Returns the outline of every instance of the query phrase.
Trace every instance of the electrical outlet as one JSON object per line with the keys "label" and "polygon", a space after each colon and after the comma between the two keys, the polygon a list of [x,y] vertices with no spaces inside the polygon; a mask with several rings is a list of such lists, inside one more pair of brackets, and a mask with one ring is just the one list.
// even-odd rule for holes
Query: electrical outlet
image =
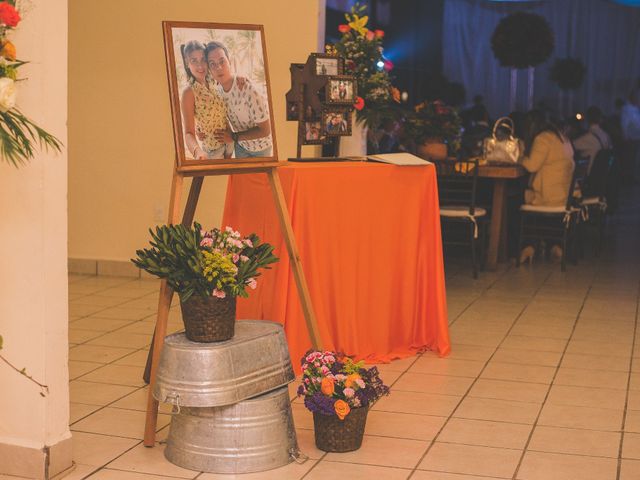
{"label": "electrical outlet", "polygon": [[165,219],[166,221],[164,206],[160,204],[155,204],[153,208],[153,218],[154,222],[160,223],[164,223]]}

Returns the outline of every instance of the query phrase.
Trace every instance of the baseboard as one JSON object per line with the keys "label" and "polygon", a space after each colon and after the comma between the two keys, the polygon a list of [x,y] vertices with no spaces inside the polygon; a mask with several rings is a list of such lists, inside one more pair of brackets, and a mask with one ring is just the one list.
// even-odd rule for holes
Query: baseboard
{"label": "baseboard", "polygon": [[68,469],[73,465],[72,458],[72,438],[70,437],[57,443],[57,444],[40,448],[34,448],[8,444],[0,443],[0,474],[33,479],[44,480],[48,480],[60,473]]}
{"label": "baseboard", "polygon": [[86,259],[68,258],[68,271],[72,274],[94,275],[107,276],[113,276],[135,278],[148,278],[144,275],[142,275],[141,270],[134,265],[129,261],[121,261],[94,259]]}

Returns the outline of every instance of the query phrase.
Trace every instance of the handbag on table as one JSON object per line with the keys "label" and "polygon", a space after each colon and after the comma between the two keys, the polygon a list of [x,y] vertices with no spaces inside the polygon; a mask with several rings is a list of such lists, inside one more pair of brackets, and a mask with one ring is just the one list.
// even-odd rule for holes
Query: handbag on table
{"label": "handbag on table", "polygon": [[[494,125],[491,136],[486,138],[483,143],[483,158],[489,163],[514,164],[518,162],[523,150],[520,140],[514,136],[514,125],[512,119],[508,117],[502,117],[497,120]],[[497,131],[501,126],[508,131],[506,137],[500,138],[497,135]]]}

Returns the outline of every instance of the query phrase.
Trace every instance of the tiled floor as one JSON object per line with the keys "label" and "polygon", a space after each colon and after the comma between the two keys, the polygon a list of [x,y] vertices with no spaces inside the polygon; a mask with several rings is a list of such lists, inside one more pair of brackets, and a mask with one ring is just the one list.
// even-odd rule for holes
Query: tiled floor
{"label": "tiled floor", "polygon": [[[618,214],[610,226],[608,250],[597,260],[589,250],[583,260],[563,274],[558,266],[539,261],[519,269],[506,266],[498,272],[485,272],[474,282],[466,266],[447,265],[447,286],[453,350],[445,360],[430,353],[381,366],[382,377],[392,385],[392,395],[378,402],[370,413],[365,440],[360,451],[344,454],[326,454],[314,448],[311,417],[298,400],[292,403],[300,444],[309,461],[265,473],[237,476],[243,479],[364,479],[461,480],[486,479],[567,480],[640,480],[640,348],[636,348],[640,269],[640,206]],[[212,479],[236,477],[200,473],[179,468],[164,460],[162,443],[150,450],[142,446],[146,389],[140,378],[154,323],[158,284],[154,281],[134,281],[121,278],[70,276],[70,322],[71,422],[77,467],[66,479],[81,478],[139,480],[158,478]],[[165,438],[170,417],[164,407],[159,420],[159,439]],[[170,330],[180,329],[179,311],[172,310]]]}

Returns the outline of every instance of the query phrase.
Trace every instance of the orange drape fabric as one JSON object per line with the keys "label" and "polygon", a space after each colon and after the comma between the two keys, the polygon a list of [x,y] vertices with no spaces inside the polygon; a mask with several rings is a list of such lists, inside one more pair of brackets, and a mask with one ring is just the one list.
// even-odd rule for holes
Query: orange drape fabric
{"label": "orange drape fabric", "polygon": [[[287,203],[298,248],[325,349],[340,351],[371,363],[388,361],[413,355],[418,351],[429,349],[446,356],[450,349],[436,175],[434,166],[406,167],[360,162],[332,163],[291,163],[278,169]],[[284,325],[294,366],[299,371],[299,358],[311,346],[267,176],[263,174],[243,174],[230,176],[222,226],[231,226],[244,234],[255,232],[261,239],[274,245],[281,261],[258,278],[258,288],[246,299],[238,299],[237,318],[276,320]]]}

